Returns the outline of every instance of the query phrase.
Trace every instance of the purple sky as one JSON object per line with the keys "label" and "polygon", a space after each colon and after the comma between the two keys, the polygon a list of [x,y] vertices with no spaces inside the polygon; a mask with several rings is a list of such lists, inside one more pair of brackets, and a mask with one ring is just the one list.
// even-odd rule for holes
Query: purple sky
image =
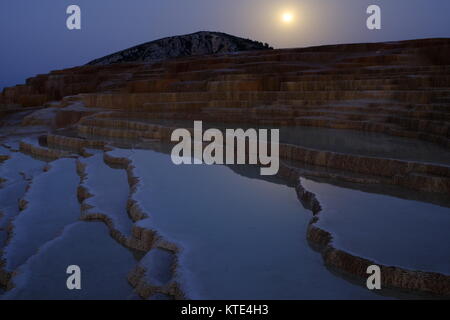
{"label": "purple sky", "polygon": [[[0,52],[0,88],[24,82],[26,78],[53,70],[83,64],[95,58],[145,42],[167,36],[190,33],[203,30],[224,32],[269,43],[276,48],[289,47],[300,47],[323,44],[382,41],[434,37],[450,37],[450,0],[291,0],[86,0],[0,0],[0,28],[2,45]],[[369,31],[366,27],[366,8],[371,4],[378,4],[382,10],[382,31]],[[82,31],[69,31],[66,27],[66,8],[72,4],[80,5],[82,12]],[[291,26],[283,26],[279,19],[280,11],[287,9],[295,11],[296,20]]]}

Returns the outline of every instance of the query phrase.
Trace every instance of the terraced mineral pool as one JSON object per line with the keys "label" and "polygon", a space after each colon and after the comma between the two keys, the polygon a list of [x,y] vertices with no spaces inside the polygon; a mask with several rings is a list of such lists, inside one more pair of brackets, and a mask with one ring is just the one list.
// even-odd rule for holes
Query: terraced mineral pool
{"label": "terraced mineral pool", "polygon": [[19,152],[8,152],[9,159],[4,162],[0,165],[0,177],[7,180],[7,182],[11,182],[19,180],[23,180],[23,178],[31,178],[35,175],[42,172],[45,165],[45,162],[32,158],[32,157]]}
{"label": "terraced mineral pool", "polygon": [[[110,232],[104,223],[94,222],[80,222],[80,205],[77,198],[77,189],[81,181],[76,170],[76,159],[62,159],[50,162],[47,171],[44,171],[45,162],[33,158],[19,152],[14,152],[2,148],[0,152],[11,157],[0,165],[0,177],[7,180],[0,187],[0,209],[3,215],[0,217],[2,260],[6,263],[2,266],[5,271],[14,272],[13,282],[16,288],[6,292],[1,289],[2,299],[132,299],[137,298],[127,280],[127,276],[137,262],[133,253],[119,244],[110,236]],[[117,225],[131,227],[131,221],[122,221],[127,217],[125,207],[129,190],[125,171],[111,168],[103,162],[103,153],[98,154],[85,160],[87,177],[84,182],[97,195],[90,200],[101,211],[106,211]],[[67,275],[66,270],[68,266],[73,264],[80,265],[82,272],[82,291],[69,291],[66,286]],[[24,210],[19,212],[19,199],[25,200],[27,204]],[[7,243],[7,231],[11,225],[13,230]],[[123,217],[115,217],[120,209]],[[109,202],[103,198],[111,198]],[[117,209],[112,211],[111,205]]]}
{"label": "terraced mineral pool", "polygon": [[0,188],[0,249],[5,246],[8,235],[8,228],[11,222],[19,213],[19,208],[18,204],[20,199],[24,196],[30,179],[42,173],[46,163],[32,158],[32,157],[17,152],[13,152],[3,147],[0,150],[0,154],[9,156],[9,158],[0,164],[0,178],[4,180]]}
{"label": "terraced mineral pool", "polygon": [[[294,189],[284,185],[282,180],[267,181],[245,177],[224,166],[174,166],[169,155],[147,150],[135,150],[130,156],[130,151],[112,152],[117,156],[129,155],[141,181],[135,197],[150,217],[137,223],[143,227],[157,230],[162,236],[178,245],[183,249],[179,259],[178,277],[187,296],[194,299],[309,299],[313,298],[342,299],[381,298],[366,289],[335,276],[324,267],[322,257],[308,246],[305,237],[307,226],[312,214],[301,206]],[[247,167],[251,174],[257,168]]]}
{"label": "terraced mineral pool", "polygon": [[[18,270],[18,274],[14,279],[16,287],[3,295],[1,299],[131,299],[136,298],[132,288],[127,281],[127,275],[136,263],[132,253],[125,248],[119,245],[110,237],[108,228],[102,222],[77,222],[66,227],[60,236],[42,246],[37,254],[32,257]],[[82,272],[82,290],[68,290],[66,285],[67,277],[66,271],[67,267],[74,264],[78,265]]]}
{"label": "terraced mineral pool", "polygon": [[317,225],[333,234],[333,243],[335,247],[382,264],[398,266],[411,270],[417,270],[442,273],[450,276],[450,208],[433,204],[411,200],[407,200],[385,195],[369,193],[312,181],[307,179],[302,179],[302,185],[309,191],[315,194],[322,207]]}
{"label": "terraced mineral pool", "polygon": [[131,234],[132,222],[127,214],[127,203],[129,192],[129,188],[127,174],[125,170],[112,168],[104,163],[103,157],[103,153],[98,153],[93,156],[79,161],[85,165],[85,172],[86,176],[82,185],[93,195],[83,202],[92,208],[86,210],[86,214],[101,214],[110,219],[115,229],[119,231],[123,235],[128,236]]}
{"label": "terraced mineral pool", "polygon": [[435,163],[450,165],[450,152],[446,148],[430,142],[387,135],[379,133],[326,128],[304,127],[280,127],[281,142],[299,145],[308,148],[372,157],[377,157],[390,158],[411,161],[415,161]]}
{"label": "terraced mineral pool", "polygon": [[[324,265],[321,255],[311,249],[306,240],[306,231],[312,213],[302,207],[293,188],[277,177],[260,179],[259,168],[252,166],[233,167],[197,165],[174,166],[168,154],[150,150],[129,150],[117,149],[110,154],[131,158],[140,181],[134,197],[150,217],[137,223],[144,228],[157,230],[161,235],[181,248],[176,276],[188,298],[201,299],[376,299],[385,298],[330,272]],[[79,222],[80,208],[76,195],[80,179],[75,170],[76,159],[62,159],[53,161],[47,173],[42,171],[44,162],[35,162],[20,153],[11,153],[12,158],[23,161],[31,187],[24,193],[26,181],[15,162],[3,162],[0,171],[9,176],[11,183],[0,190],[2,199],[10,194],[28,201],[28,207],[13,220],[14,234],[3,252],[7,270],[18,272],[14,279],[15,288],[3,294],[3,299],[136,299],[126,275],[139,263],[149,270],[146,280],[155,285],[163,285],[171,281],[170,267],[175,260],[169,252],[153,249],[138,263],[131,251],[119,245],[103,222]],[[446,233],[450,226],[449,208],[427,203],[364,192],[303,179],[304,188],[316,194],[324,209],[320,215],[319,226],[335,234],[335,246],[386,264],[400,265],[406,268],[449,273],[449,237]],[[105,165],[101,151],[92,157],[79,160],[86,164],[85,178],[81,183],[95,194],[85,202],[94,206],[92,213],[104,213],[110,217],[118,229],[127,235],[132,223],[127,219],[125,207],[129,191],[126,172]],[[69,291],[66,287],[66,267],[73,264],[79,265],[83,271],[83,291]],[[170,297],[153,295],[152,299]],[[14,207],[12,200],[4,206]]]}
{"label": "terraced mineral pool", "polygon": [[0,188],[0,210],[2,214],[0,221],[0,248],[2,248],[6,243],[8,236],[7,229],[12,219],[19,214],[19,210],[18,203],[25,193],[28,182],[24,180],[18,180]]}

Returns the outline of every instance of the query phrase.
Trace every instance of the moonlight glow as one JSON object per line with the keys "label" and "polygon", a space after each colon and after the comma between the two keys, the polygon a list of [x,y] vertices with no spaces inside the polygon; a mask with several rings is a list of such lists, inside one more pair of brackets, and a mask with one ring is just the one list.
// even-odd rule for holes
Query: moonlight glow
{"label": "moonlight glow", "polygon": [[294,18],[293,14],[289,12],[286,12],[282,14],[282,21],[285,23],[290,23],[292,22]]}

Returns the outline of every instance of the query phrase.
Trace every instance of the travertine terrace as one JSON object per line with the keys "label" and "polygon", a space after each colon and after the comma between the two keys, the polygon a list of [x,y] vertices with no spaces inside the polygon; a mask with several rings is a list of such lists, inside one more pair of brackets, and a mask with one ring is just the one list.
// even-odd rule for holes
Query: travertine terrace
{"label": "travertine terrace", "polygon": [[[134,176],[132,161],[125,156],[114,156],[109,141],[116,139],[144,142],[157,140],[168,141],[177,122],[199,120],[233,126],[244,124],[252,126],[270,126],[288,128],[309,127],[378,134],[400,140],[404,139],[415,145],[430,144],[442,151],[442,162],[427,161],[412,154],[406,157],[373,153],[367,154],[307,147],[301,143],[280,143],[280,154],[282,162],[281,174],[296,186],[299,198],[314,214],[307,236],[309,241],[322,252],[326,264],[345,274],[363,278],[371,261],[334,248],[332,242],[333,235],[315,225],[321,215],[320,201],[300,184],[303,177],[374,186],[391,186],[446,198],[450,193],[450,163],[446,161],[450,148],[450,39],[427,39],[397,42],[322,46],[309,48],[254,51],[183,58],[154,62],[117,64],[97,66],[89,65],[53,72],[28,79],[26,84],[4,89],[0,101],[6,129],[18,124],[26,129],[37,128],[39,138],[23,139],[17,147],[21,152],[35,156],[54,159],[79,157],[77,165],[81,180],[77,193],[85,219],[101,220],[107,223],[114,238],[122,244],[138,251],[162,250],[176,256],[177,248],[153,231],[131,226],[128,235],[115,222],[115,218],[92,207],[97,196],[89,188],[89,161],[91,149],[103,150],[105,163],[126,170],[130,191],[126,210],[135,223],[147,215],[133,198],[133,193],[139,184],[139,178]],[[389,287],[450,296],[450,275],[404,269],[393,266],[383,266],[384,284]],[[145,269],[138,265],[130,277],[130,282],[137,287],[140,295],[147,298],[155,293],[177,298],[184,297],[176,282],[168,282],[159,287],[145,283]],[[10,280],[14,273],[3,266],[0,279],[5,285],[12,285]],[[14,147],[9,145],[3,156],[8,160]],[[13,237],[14,222],[10,227],[9,238]]]}

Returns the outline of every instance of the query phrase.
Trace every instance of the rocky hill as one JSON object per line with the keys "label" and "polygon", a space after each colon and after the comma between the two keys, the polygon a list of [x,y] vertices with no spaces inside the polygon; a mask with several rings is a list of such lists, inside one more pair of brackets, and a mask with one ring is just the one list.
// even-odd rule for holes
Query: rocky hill
{"label": "rocky hill", "polygon": [[104,65],[116,63],[131,62],[145,62],[173,58],[211,54],[236,52],[243,51],[271,49],[268,44],[241,38],[223,33],[202,31],[196,33],[165,38],[145,43],[89,62],[88,65]]}

